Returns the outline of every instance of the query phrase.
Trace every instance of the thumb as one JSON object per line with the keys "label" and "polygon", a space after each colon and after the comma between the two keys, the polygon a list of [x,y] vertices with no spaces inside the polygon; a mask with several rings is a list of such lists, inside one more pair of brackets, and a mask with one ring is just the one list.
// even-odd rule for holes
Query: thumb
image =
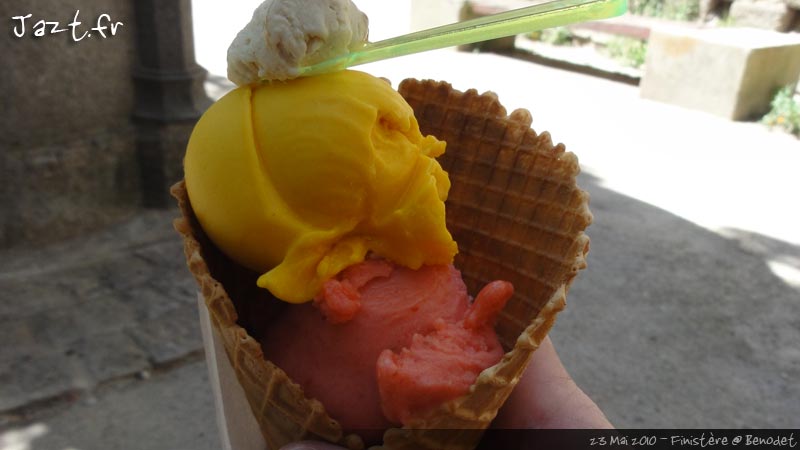
{"label": "thumb", "polygon": [[562,364],[549,337],[546,337],[532,356],[530,363],[517,385],[500,411],[493,424],[494,428],[522,429],[527,428],[613,428],[598,406],[577,386]]}

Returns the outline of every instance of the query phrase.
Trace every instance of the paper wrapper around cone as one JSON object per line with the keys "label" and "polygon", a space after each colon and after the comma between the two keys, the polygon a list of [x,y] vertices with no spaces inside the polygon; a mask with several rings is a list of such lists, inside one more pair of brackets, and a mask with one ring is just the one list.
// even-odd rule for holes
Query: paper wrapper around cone
{"label": "paper wrapper around cone", "polygon": [[[405,80],[398,89],[414,110],[423,134],[430,134],[447,142],[446,154],[438,159],[453,183],[446,204],[447,226],[460,248],[455,263],[472,295],[488,282],[498,279],[513,282],[516,292],[499,316],[496,329],[506,354],[499,363],[483,371],[466,395],[448,402],[403,428],[385,431],[383,449],[473,449],[519,379],[532,354],[553,324],[557,313],[564,308],[568,287],[578,271],[584,267],[590,240],[583,232],[593,219],[588,208],[588,195],[575,185],[579,167],[576,157],[551,141],[549,134],[532,131],[529,111],[517,110],[508,115],[493,93],[459,92],[442,82]],[[302,390],[284,371],[264,359],[258,338],[261,329],[287,305],[271,297],[269,292],[256,286],[257,275],[233,263],[211,244],[194,218],[183,182],[173,187],[173,195],[178,198],[183,217],[175,221],[175,227],[183,236],[187,262],[200,287],[214,328],[222,342],[269,449],[276,449],[290,442],[307,439],[327,440],[355,449],[364,447],[360,437],[346,434],[318,400],[305,398]]]}

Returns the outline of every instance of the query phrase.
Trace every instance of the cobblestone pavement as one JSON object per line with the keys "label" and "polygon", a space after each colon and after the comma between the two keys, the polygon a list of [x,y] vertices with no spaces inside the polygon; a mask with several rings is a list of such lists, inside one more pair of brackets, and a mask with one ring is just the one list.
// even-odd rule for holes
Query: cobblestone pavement
{"label": "cobblestone pavement", "polygon": [[177,210],[144,212],[117,226],[91,236],[38,250],[18,249],[6,253],[0,262],[0,342],[12,344],[0,346],[0,411],[7,422],[39,405],[78,398],[108,382],[132,376],[146,378],[150,372],[200,354],[202,346],[197,317],[194,282],[185,266],[180,241],[171,227],[171,219],[177,216]]}

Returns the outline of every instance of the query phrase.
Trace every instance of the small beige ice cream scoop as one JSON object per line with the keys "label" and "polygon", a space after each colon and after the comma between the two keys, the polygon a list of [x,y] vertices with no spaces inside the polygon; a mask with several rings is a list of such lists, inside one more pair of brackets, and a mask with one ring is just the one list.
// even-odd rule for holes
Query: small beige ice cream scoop
{"label": "small beige ice cream scoop", "polygon": [[256,9],[250,22],[237,35],[228,50],[228,78],[237,85],[247,85],[263,80],[285,80],[297,77],[299,68],[359,49],[368,41],[368,18],[349,0],[266,0]]}

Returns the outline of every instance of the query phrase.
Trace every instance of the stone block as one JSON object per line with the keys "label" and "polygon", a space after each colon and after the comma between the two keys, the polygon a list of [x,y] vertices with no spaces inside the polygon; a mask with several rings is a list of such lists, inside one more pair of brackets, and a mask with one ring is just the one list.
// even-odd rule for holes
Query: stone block
{"label": "stone block", "polygon": [[[133,128],[127,124],[119,124],[115,128],[101,132],[94,130],[74,139],[37,146],[6,147],[0,154],[3,189],[7,197],[0,223],[8,247],[21,242],[40,244],[77,235],[128,216],[141,203],[138,182],[138,166]],[[37,134],[28,129],[29,134]]]}
{"label": "stone block", "polygon": [[38,401],[42,401],[77,393],[87,389],[91,386],[91,382],[84,368],[73,358],[60,352],[56,352],[43,346],[14,348],[0,355],[0,413],[28,405]]}
{"label": "stone block", "polygon": [[[74,307],[77,301],[72,294],[63,286],[59,284],[59,280],[45,279],[38,279],[34,282],[29,278],[10,272],[0,271],[0,278],[5,278],[0,284],[0,329],[4,320],[16,320],[20,317],[31,316],[41,312],[59,307]],[[26,299],[35,299],[34,302]],[[1,341],[0,342],[13,342],[11,341]]]}
{"label": "stone block", "polygon": [[[539,4],[547,3],[552,0],[465,0],[458,14],[458,21],[464,21],[478,18]],[[515,42],[516,36],[509,36],[461,46],[459,46],[459,50],[464,51],[471,51],[475,50],[501,53],[512,51],[515,47]],[[435,2],[425,2],[428,3],[437,3]]]}
{"label": "stone block", "polygon": [[[494,2],[490,1],[470,0],[466,0],[459,12],[458,21],[461,22],[503,12],[520,7],[525,6],[518,1],[500,1]],[[459,50],[464,51],[473,51],[475,50],[501,52],[513,50],[515,46],[515,36],[509,36],[507,37],[490,40],[459,46]]]}
{"label": "stone block", "polygon": [[97,384],[109,380],[135,374],[150,368],[147,354],[135,344],[131,337],[121,330],[83,336],[68,346],[68,354],[77,358],[85,366],[93,384]]}
{"label": "stone block", "polygon": [[58,348],[75,341],[88,334],[99,334],[117,331],[136,324],[130,307],[113,297],[93,297],[81,301],[76,304],[42,311],[30,317],[29,322],[31,331],[38,342],[54,348]]}
{"label": "stone block", "polygon": [[130,334],[136,343],[147,352],[150,361],[156,365],[166,364],[202,350],[202,341],[196,304],[188,303],[178,308],[166,313],[159,317],[145,320],[135,327],[131,328]]}
{"label": "stone block", "polygon": [[768,111],[770,102],[775,92],[785,85],[796,84],[800,75],[800,36],[750,28],[685,29],[667,28],[657,28],[652,31],[640,91],[641,97],[704,111],[735,120],[756,118]]}
{"label": "stone block", "polygon": [[729,18],[737,27],[752,27],[780,31],[787,31],[791,27],[795,12],[791,9],[787,3],[781,0],[764,1],[754,0],[737,0],[732,3],[729,13]]}

